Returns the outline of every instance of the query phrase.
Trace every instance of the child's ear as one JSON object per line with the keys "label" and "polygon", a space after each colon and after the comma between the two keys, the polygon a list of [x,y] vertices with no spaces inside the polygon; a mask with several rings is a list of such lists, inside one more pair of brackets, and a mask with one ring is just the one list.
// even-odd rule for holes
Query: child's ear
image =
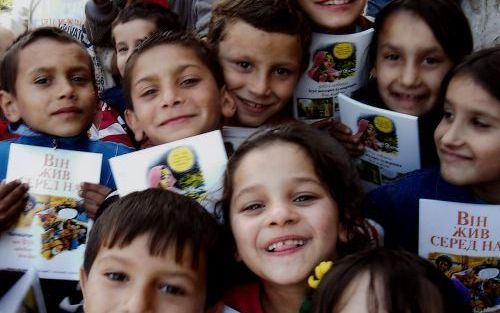
{"label": "child's ear", "polygon": [[221,89],[221,102],[222,114],[225,119],[229,119],[229,118],[233,117],[236,111],[236,105],[234,100],[231,96],[227,90],[225,86],[224,85]]}
{"label": "child's ear", "polygon": [[3,90],[0,90],[0,105],[3,113],[6,118],[9,122],[14,123],[19,122],[21,119],[21,115],[19,111],[16,99],[12,94]]}
{"label": "child's ear", "polygon": [[376,77],[376,67],[372,67],[372,69],[370,71],[369,78],[371,79],[375,79]]}
{"label": "child's ear", "polygon": [[80,268],[79,276],[80,280],[80,285],[82,290],[82,294],[85,294],[85,290],[87,281],[87,274],[84,269],[83,266],[81,267]]}
{"label": "child's ear", "polygon": [[351,235],[347,227],[342,224],[339,224],[338,239],[340,242],[345,243],[349,242]]}
{"label": "child's ear", "polygon": [[146,138],[146,135],[142,128],[141,124],[138,119],[134,111],[126,108],[125,113],[125,119],[126,123],[130,128],[134,134],[135,140],[138,142],[140,142]]}

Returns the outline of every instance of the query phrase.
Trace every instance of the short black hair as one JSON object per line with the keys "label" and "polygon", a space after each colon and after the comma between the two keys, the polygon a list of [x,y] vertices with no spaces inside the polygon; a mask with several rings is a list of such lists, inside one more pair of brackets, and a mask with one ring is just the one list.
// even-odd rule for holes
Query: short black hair
{"label": "short black hair", "polygon": [[149,189],[144,191],[134,192],[123,197],[108,207],[96,221],[90,233],[84,256],[83,269],[88,275],[99,252],[102,248],[125,247],[138,237],[142,235],[149,235],[149,251],[152,256],[164,255],[168,249],[175,249],[175,258],[177,263],[181,263],[185,249],[191,249],[192,261],[191,267],[196,270],[203,258],[206,262],[207,274],[206,287],[207,293],[206,308],[211,307],[222,297],[222,285],[221,278],[223,265],[223,247],[220,227],[215,218],[193,199],[163,189]]}
{"label": "short black hair", "polygon": [[[182,31],[170,30],[168,31],[159,31],[150,36],[137,47],[136,47],[126,63],[123,84],[124,96],[127,109],[132,110],[134,109],[131,94],[132,73],[136,64],[137,60],[143,53],[155,47],[162,45],[176,45],[193,50],[199,59],[209,70],[214,78],[217,85],[220,89],[224,84],[224,79],[222,69],[216,56],[205,41],[200,38],[192,31]],[[175,62],[175,60],[165,60],[165,62]]]}
{"label": "short black hair", "polygon": [[26,32],[19,36],[9,48],[4,53],[0,62],[0,85],[1,89],[15,96],[17,91],[15,87],[18,73],[19,63],[19,55],[22,50],[29,45],[42,39],[50,39],[62,43],[75,44],[79,46],[87,56],[91,72],[91,78],[95,87],[95,77],[93,63],[84,46],[77,40],[66,32],[56,27],[41,27]]}

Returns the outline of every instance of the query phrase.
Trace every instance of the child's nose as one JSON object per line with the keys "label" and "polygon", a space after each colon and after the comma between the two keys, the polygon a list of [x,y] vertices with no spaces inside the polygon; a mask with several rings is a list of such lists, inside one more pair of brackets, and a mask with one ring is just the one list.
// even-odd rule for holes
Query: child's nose
{"label": "child's nose", "polygon": [[413,86],[417,85],[421,82],[419,74],[418,66],[417,66],[411,62],[407,62],[403,67],[400,74],[400,83],[406,86]]}
{"label": "child's nose", "polygon": [[130,287],[125,299],[123,299],[125,303],[124,313],[149,313],[153,312],[152,307],[153,302],[152,295],[156,292],[145,285],[141,284],[136,284]]}
{"label": "child's nose", "polygon": [[75,95],[74,91],[74,87],[71,81],[64,79],[60,81],[59,98],[63,99],[64,98],[73,98]]}
{"label": "child's nose", "polygon": [[257,73],[250,78],[249,87],[249,91],[256,96],[267,96],[271,93],[270,80],[266,72],[260,72],[262,73]]}
{"label": "child's nose", "polygon": [[268,217],[268,225],[284,226],[290,224],[295,224],[299,220],[299,216],[297,212],[293,208],[289,206],[284,203],[276,203],[269,206],[268,211],[269,216]]}
{"label": "child's nose", "polygon": [[461,125],[455,121],[450,124],[446,126],[439,125],[443,127],[442,132],[441,143],[445,145],[451,146],[455,146],[459,145],[463,142],[461,134]]}
{"label": "child's nose", "polygon": [[181,103],[181,97],[179,93],[175,89],[171,88],[166,88],[162,91],[161,96],[161,106],[164,107],[172,107],[176,105]]}

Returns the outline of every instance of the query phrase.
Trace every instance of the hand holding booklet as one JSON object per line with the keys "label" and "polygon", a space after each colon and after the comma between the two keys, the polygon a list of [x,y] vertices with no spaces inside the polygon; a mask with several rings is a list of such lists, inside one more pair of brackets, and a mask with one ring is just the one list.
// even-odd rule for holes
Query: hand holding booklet
{"label": "hand holding booklet", "polygon": [[358,168],[365,188],[369,190],[394,181],[404,174],[414,170],[420,169],[420,152],[418,122],[417,117],[367,105],[348,97],[343,94],[338,95],[341,122],[351,128],[353,134],[360,135],[366,151],[358,160]]}

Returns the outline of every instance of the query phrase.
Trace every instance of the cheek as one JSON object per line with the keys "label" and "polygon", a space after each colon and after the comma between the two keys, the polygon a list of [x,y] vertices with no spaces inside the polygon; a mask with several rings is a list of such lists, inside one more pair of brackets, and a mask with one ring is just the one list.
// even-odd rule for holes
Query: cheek
{"label": "cheek", "polygon": [[442,137],[446,132],[447,128],[443,122],[440,122],[436,128],[434,134],[434,140],[436,144],[437,147]]}

